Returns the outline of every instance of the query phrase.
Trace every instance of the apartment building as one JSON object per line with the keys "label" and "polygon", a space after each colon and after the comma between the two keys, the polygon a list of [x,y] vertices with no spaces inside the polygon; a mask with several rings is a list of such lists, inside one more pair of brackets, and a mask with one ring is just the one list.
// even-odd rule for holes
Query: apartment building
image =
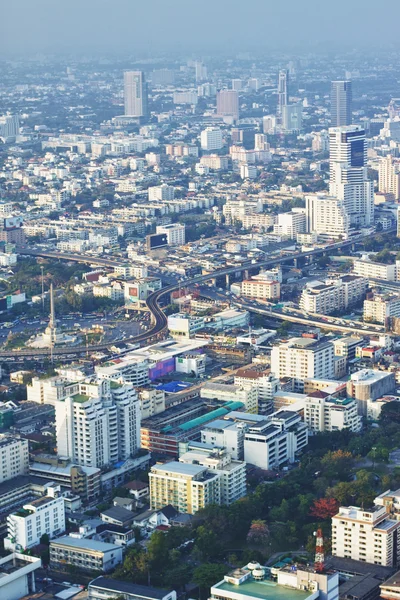
{"label": "apartment building", "polygon": [[280,298],[280,284],[278,281],[274,281],[254,279],[244,280],[241,285],[241,291],[240,293],[242,297],[257,298],[267,300],[276,300]]}
{"label": "apartment building", "polygon": [[334,347],[332,343],[323,338],[320,340],[300,337],[302,338],[291,338],[286,342],[273,346],[271,353],[271,371],[276,377],[281,378],[289,377],[293,379],[296,389],[301,390],[305,379],[333,379],[335,371],[334,366]]}
{"label": "apartment building", "polygon": [[310,233],[315,233],[320,237],[326,239],[348,239],[350,224],[350,218],[347,212],[344,201],[329,196],[317,194],[305,196],[306,208],[305,212],[306,216],[306,231]]}
{"label": "apartment building", "polygon": [[221,150],[223,146],[223,141],[222,132],[219,127],[208,127],[201,132],[200,138],[201,148],[207,151]]}
{"label": "apartment building", "polygon": [[311,432],[335,431],[346,429],[355,432],[361,431],[362,425],[362,417],[358,415],[358,409],[357,402],[351,398],[342,399],[333,397],[328,393],[321,391],[316,391],[311,393],[305,398],[304,405],[304,421]]}
{"label": "apartment building", "polygon": [[245,411],[251,413],[258,413],[258,389],[252,386],[246,388],[231,384],[207,382],[200,390],[200,397],[206,399],[212,399],[229,402],[233,401],[242,403],[245,408]]}
{"label": "apartment building", "polygon": [[0,435],[0,484],[20,475],[24,475],[28,473],[29,465],[29,455],[28,440],[24,439],[19,439],[10,435]]}
{"label": "apartment building", "polygon": [[378,186],[379,192],[392,195],[394,200],[400,200],[400,163],[397,159],[395,161],[391,155],[388,155],[380,158],[378,168],[379,177],[378,182]]}
{"label": "apartment building", "polygon": [[180,455],[179,462],[186,464],[197,464],[208,468],[210,473],[216,473],[219,475],[220,489],[220,503],[228,505],[238,500],[246,495],[246,463],[242,461],[233,460],[231,454],[224,449],[218,449],[212,450],[198,447]]}
{"label": "apartment building", "polygon": [[249,425],[244,438],[244,458],[245,462],[266,470],[278,467],[285,463],[294,461],[296,455],[308,444],[308,431],[307,426],[303,423],[299,414],[288,410],[281,410],[259,421],[255,421]]}
{"label": "apartment building", "polygon": [[362,300],[365,295],[368,283],[365,278],[351,275],[347,275],[337,279],[328,279],[324,283],[317,281],[311,282],[303,289],[299,305],[302,310],[309,313],[326,314],[330,314],[337,311],[344,310]]}
{"label": "apartment building", "polygon": [[129,384],[120,384],[114,381],[92,379],[79,383],[79,393],[55,402],[56,418],[57,449],[59,456],[70,457],[74,464],[100,468],[128,458],[134,455],[140,446],[140,405],[137,393],[133,386]]}
{"label": "apartment building", "polygon": [[200,164],[207,166],[211,170],[227,170],[229,165],[229,160],[227,156],[220,156],[216,154],[204,155],[200,160]]}
{"label": "apartment building", "polygon": [[210,504],[221,504],[221,492],[220,477],[218,473],[212,472],[206,467],[199,465],[174,461],[161,465],[154,465],[149,473],[150,493],[150,509],[160,509],[170,504],[182,513],[194,514],[199,510]]}
{"label": "apartment building", "polygon": [[385,295],[379,294],[374,294],[373,298],[364,299],[363,314],[364,321],[379,323],[386,325],[389,325],[391,317],[400,317],[400,296],[396,294],[389,294]]}
{"label": "apartment building", "polygon": [[400,261],[396,261],[396,264],[386,264],[374,262],[367,258],[364,258],[354,261],[354,274],[369,279],[379,279],[389,281],[397,281],[398,277],[397,272],[399,268]]}
{"label": "apartment building", "polygon": [[148,197],[149,201],[158,201],[173,200],[174,198],[175,189],[174,186],[170,186],[166,184],[162,184],[159,186],[153,186],[148,188]]}
{"label": "apartment building", "polygon": [[277,222],[274,224],[273,229],[274,234],[280,235],[287,238],[296,240],[297,234],[306,233],[306,217],[304,209],[293,210],[293,211],[285,213],[279,213],[277,217]]}
{"label": "apartment building", "polygon": [[50,546],[50,567],[59,570],[65,570],[67,566],[72,565],[84,571],[102,571],[107,572],[114,569],[117,565],[121,563],[123,558],[123,547],[93,539],[65,536],[51,541]]}
{"label": "apartment building", "polygon": [[256,227],[264,229],[268,229],[271,227],[273,227],[276,221],[276,215],[254,213],[256,214],[246,214],[241,216],[238,220],[242,221],[242,226],[246,229],[250,229]]}
{"label": "apartment building", "polygon": [[273,374],[253,368],[244,368],[237,371],[234,377],[234,384],[242,387],[246,389],[254,387],[258,389],[258,412],[265,414],[272,412],[274,395],[280,388],[280,381]]}
{"label": "apartment building", "polygon": [[7,516],[7,536],[4,541],[4,547],[13,551],[32,547],[40,543],[40,539],[42,535],[47,534],[50,538],[54,536],[59,535],[65,531],[65,515],[64,498],[59,497],[44,496],[26,504],[21,508]]}
{"label": "apartment building", "polygon": [[398,555],[397,533],[400,526],[400,521],[390,519],[384,506],[374,506],[370,508],[362,508],[353,506],[347,507],[340,506],[338,513],[332,519],[332,555],[388,567],[397,565]]}
{"label": "apartment building", "polygon": [[347,362],[355,358],[356,354],[356,349],[363,345],[363,338],[359,337],[346,336],[333,341],[334,346],[334,350],[335,356],[341,356],[345,357]]}
{"label": "apartment building", "polygon": [[175,224],[171,224],[159,226],[156,227],[156,234],[166,234],[167,238],[167,243],[172,246],[183,245],[185,242],[185,224],[173,223]]}

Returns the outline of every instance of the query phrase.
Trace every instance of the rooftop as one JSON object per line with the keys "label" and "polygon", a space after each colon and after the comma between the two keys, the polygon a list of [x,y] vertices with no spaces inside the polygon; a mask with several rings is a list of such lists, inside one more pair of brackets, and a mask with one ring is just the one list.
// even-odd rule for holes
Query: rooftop
{"label": "rooftop", "polygon": [[93,587],[100,588],[109,592],[121,592],[133,595],[137,598],[160,600],[170,593],[170,591],[147,586],[140,585],[132,583],[104,577],[100,576],[89,583],[89,588]]}
{"label": "rooftop", "polygon": [[195,476],[203,472],[207,468],[199,465],[191,464],[181,463],[177,461],[173,461],[163,464],[157,464],[152,467],[152,472],[170,472],[183,475],[191,476]]}
{"label": "rooftop", "polygon": [[280,585],[274,582],[267,580],[257,581],[250,579],[240,584],[240,586],[224,581],[221,582],[211,588],[212,596],[217,595],[219,591],[234,593],[236,598],[237,593],[238,594],[252,598],[263,600],[305,600],[312,595],[312,592],[299,590],[292,588]]}
{"label": "rooftop", "polygon": [[105,552],[118,549],[117,545],[90,539],[73,538],[68,536],[63,537],[51,540],[51,545],[56,545],[81,548],[81,549],[90,551]]}

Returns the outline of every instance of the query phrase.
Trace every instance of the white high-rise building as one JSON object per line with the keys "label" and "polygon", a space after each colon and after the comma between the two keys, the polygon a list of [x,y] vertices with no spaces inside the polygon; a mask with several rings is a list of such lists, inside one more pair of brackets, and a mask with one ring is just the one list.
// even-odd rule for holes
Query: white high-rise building
{"label": "white high-rise building", "polygon": [[305,212],[306,216],[306,231],[309,233],[315,233],[319,236],[327,238],[338,238],[347,239],[349,231],[350,221],[345,205],[344,201],[328,196],[317,194],[313,194],[305,196],[306,208]]}
{"label": "white high-rise building", "polygon": [[400,200],[400,161],[394,161],[393,156],[389,155],[381,158],[379,162],[379,192],[390,194],[393,194],[395,200]]}
{"label": "white high-rise building", "polygon": [[363,508],[355,506],[340,507],[338,512],[332,519],[332,555],[387,567],[397,567],[397,533],[400,526],[400,521],[391,519],[385,506],[375,506],[371,508]]}
{"label": "white high-rise building", "polygon": [[297,388],[302,388],[304,380],[308,378],[317,379],[334,379],[334,345],[330,342],[323,339],[319,340],[308,338],[292,338],[286,342],[273,346],[271,353],[271,373],[280,378],[287,377],[293,378]]}
{"label": "white high-rise building", "polygon": [[296,239],[298,233],[306,233],[306,217],[304,209],[295,209],[291,211],[286,213],[279,213],[277,217],[277,222],[274,226],[274,233],[287,237],[291,239]]}
{"label": "white high-rise building", "polygon": [[350,225],[356,228],[372,225],[374,216],[374,198],[373,183],[367,179],[367,148],[364,129],[356,125],[329,128],[330,146],[330,179],[329,192],[331,196],[343,201],[345,208],[350,220]]}
{"label": "white high-rise building", "polygon": [[124,74],[124,95],[125,115],[135,117],[148,117],[148,99],[147,84],[145,80],[145,74],[141,71],[126,71]]}
{"label": "white high-rise building", "polygon": [[202,149],[208,151],[220,150],[223,146],[223,142],[222,133],[221,129],[217,127],[208,127],[201,132],[200,140]]}
{"label": "white high-rise building", "polygon": [[167,241],[168,245],[174,245],[176,246],[185,244],[185,224],[173,223],[175,224],[169,224],[162,226],[156,226],[156,233],[163,233],[167,235]]}
{"label": "white high-rise building", "polygon": [[278,94],[277,115],[282,118],[283,108],[288,104],[289,96],[288,92],[289,76],[288,69],[284,69],[279,72],[278,83]]}
{"label": "white high-rise building", "polygon": [[17,115],[5,115],[0,117],[0,138],[4,140],[15,138],[19,135],[19,119]]}
{"label": "white high-rise building", "polygon": [[196,82],[206,81],[207,77],[207,68],[201,61],[197,61],[195,64],[195,76]]}
{"label": "white high-rise building", "polygon": [[29,467],[29,459],[28,440],[24,439],[19,439],[9,435],[0,435],[0,484],[17,476],[27,474]]}
{"label": "white high-rise building", "polygon": [[104,379],[84,381],[79,384],[79,393],[55,402],[56,418],[57,452],[59,456],[68,456],[75,464],[100,468],[128,458],[135,454],[140,446],[140,404],[136,390],[131,384],[121,384]]}

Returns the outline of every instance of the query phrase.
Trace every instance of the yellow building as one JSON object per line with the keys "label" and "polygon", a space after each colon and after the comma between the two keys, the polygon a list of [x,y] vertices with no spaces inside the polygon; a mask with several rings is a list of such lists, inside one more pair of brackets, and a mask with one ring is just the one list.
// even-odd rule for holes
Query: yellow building
{"label": "yellow building", "polygon": [[168,463],[153,466],[149,474],[150,490],[150,503],[151,509],[158,510],[170,504],[182,513],[194,514],[199,510],[210,504],[221,504],[220,475],[211,473],[207,467],[194,464],[186,464],[174,461]]}

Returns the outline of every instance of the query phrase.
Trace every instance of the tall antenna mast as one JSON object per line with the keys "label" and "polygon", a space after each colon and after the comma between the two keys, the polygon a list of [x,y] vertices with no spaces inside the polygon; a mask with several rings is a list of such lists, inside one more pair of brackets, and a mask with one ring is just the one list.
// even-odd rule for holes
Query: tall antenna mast
{"label": "tall antenna mast", "polygon": [[315,534],[316,538],[316,543],[315,564],[314,562],[315,571],[319,572],[323,572],[324,568],[325,557],[324,552],[324,542],[322,530],[320,527]]}

